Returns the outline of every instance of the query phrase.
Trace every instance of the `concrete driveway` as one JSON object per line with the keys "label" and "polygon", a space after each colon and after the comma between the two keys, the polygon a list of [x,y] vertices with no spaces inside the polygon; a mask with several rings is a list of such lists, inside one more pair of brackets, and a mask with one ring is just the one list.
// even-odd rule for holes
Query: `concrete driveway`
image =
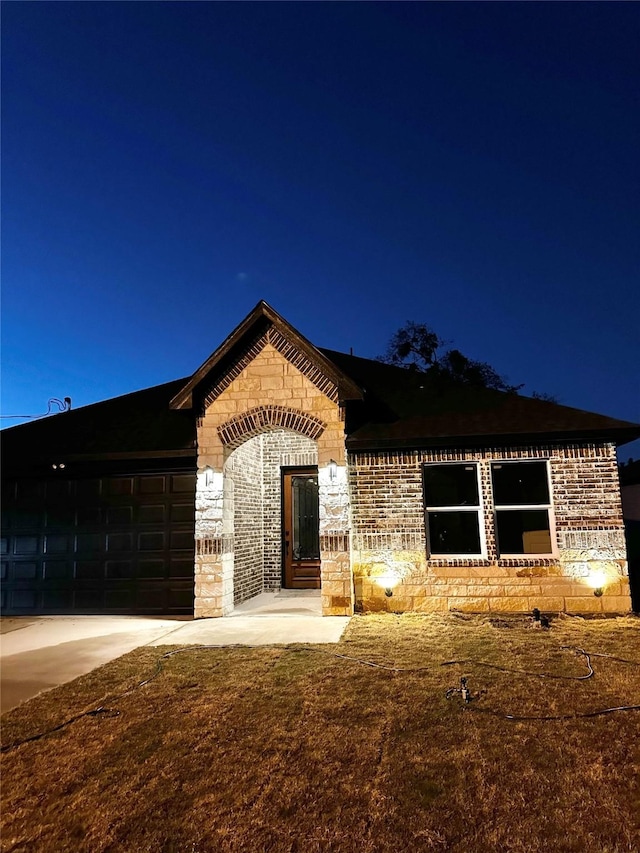
{"label": "concrete driveway", "polygon": [[346,617],[321,617],[318,595],[261,594],[236,608],[232,615],[223,618],[195,620],[191,617],[81,616],[5,617],[0,622],[0,711],[5,712],[43,691],[67,682],[136,648],[148,645],[252,645],[302,643],[337,643],[350,619]]}

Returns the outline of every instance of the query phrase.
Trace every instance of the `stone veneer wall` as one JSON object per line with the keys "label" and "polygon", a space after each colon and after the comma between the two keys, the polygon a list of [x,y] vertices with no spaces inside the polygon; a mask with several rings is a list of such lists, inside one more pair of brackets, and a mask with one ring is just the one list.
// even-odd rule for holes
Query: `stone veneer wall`
{"label": "stone veneer wall", "polygon": [[[581,612],[627,612],[630,608],[624,531],[614,445],[601,444],[468,450],[441,450],[350,454],[349,462],[356,606],[360,609],[435,611],[503,612],[531,610]],[[541,559],[531,558],[501,559],[496,552],[490,469],[491,461],[506,460],[549,459],[557,557]],[[487,554],[485,559],[431,559],[427,558],[422,479],[422,462],[466,461],[479,463]],[[604,595],[596,598],[585,580],[593,567],[605,567],[607,578]],[[373,577],[391,572],[401,579],[389,599]]]}
{"label": "stone veneer wall", "polygon": [[[257,435],[267,436],[274,430],[285,429],[315,442],[319,475],[322,606],[324,615],[350,615],[353,611],[353,588],[350,564],[348,493],[346,477],[343,414],[338,403],[337,388],[302,354],[275,329],[271,328],[252,343],[238,361],[205,395],[205,408],[198,426],[198,477],[196,499],[195,617],[226,615],[232,611],[234,603],[235,521],[230,477],[226,478],[226,464],[238,447]],[[274,581],[274,561],[278,560],[275,540],[280,538],[280,515],[265,525],[264,544],[266,583]],[[331,459],[337,463],[338,473],[334,481],[330,479],[327,465]],[[309,464],[293,462],[280,462],[284,464]],[[265,482],[265,490],[274,487]]]}

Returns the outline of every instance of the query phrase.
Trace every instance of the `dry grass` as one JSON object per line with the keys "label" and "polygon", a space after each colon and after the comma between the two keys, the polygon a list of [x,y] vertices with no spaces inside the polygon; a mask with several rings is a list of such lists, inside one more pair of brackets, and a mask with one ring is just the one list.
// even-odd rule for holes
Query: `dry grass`
{"label": "dry grass", "polygon": [[[441,660],[469,658],[536,671],[583,674],[584,660],[559,648],[565,644],[640,661],[640,620],[631,618],[605,620],[555,619],[549,632],[530,629],[525,620],[387,614],[354,618],[343,642],[325,650],[402,666],[433,668],[415,673],[388,672],[325,654],[284,647],[202,649],[172,656],[155,681],[111,703],[120,716],[85,717],[59,732],[5,753],[3,764],[2,850],[61,853],[182,853],[358,851],[565,851],[611,853],[640,850],[639,712],[623,712],[584,720],[513,722],[478,710],[523,714],[574,713],[640,701],[640,668],[605,658],[594,658],[595,677],[587,681],[542,680],[468,664],[440,667]],[[4,744],[29,736],[123,692],[150,674],[165,649],[144,648],[4,715]],[[445,700],[446,688],[459,684],[460,675],[468,676],[471,691],[487,691],[465,710],[458,699]]]}

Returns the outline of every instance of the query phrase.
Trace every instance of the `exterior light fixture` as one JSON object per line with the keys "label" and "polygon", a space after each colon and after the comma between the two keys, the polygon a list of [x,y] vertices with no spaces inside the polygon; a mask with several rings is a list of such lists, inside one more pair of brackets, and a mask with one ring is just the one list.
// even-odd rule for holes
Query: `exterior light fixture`
{"label": "exterior light fixture", "polygon": [[399,581],[399,576],[394,572],[388,571],[382,574],[374,576],[373,580],[381,587],[384,589],[385,596],[390,597],[393,595],[393,589]]}
{"label": "exterior light fixture", "polygon": [[213,485],[214,477],[214,471],[211,466],[207,465],[204,470],[205,478],[205,487],[209,487]]}
{"label": "exterior light fixture", "polygon": [[66,465],[63,461],[59,463],[53,463],[52,465],[52,469],[55,470],[61,470],[65,469]]}
{"label": "exterior light fixture", "polygon": [[597,597],[601,597],[603,594],[605,586],[607,582],[607,574],[603,568],[596,568],[591,570],[586,581],[593,589],[593,594]]}
{"label": "exterior light fixture", "polygon": [[329,476],[330,482],[334,483],[337,478],[337,464],[335,460],[331,459],[328,464]]}

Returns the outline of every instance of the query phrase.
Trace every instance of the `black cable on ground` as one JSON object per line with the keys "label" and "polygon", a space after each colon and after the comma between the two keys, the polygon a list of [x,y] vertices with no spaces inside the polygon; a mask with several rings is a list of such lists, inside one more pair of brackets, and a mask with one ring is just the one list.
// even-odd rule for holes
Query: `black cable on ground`
{"label": "black cable on ground", "polygon": [[568,675],[549,673],[541,673],[525,670],[512,668],[473,659],[454,659],[427,666],[406,668],[390,666],[371,661],[329,651],[325,649],[308,646],[300,646],[296,650],[318,652],[371,667],[393,672],[419,672],[431,670],[436,668],[458,664],[468,664],[490,668],[507,673],[520,674],[527,676],[553,679],[576,680],[588,680],[595,674],[590,661],[590,653],[576,647],[562,646],[560,650],[574,650],[585,657],[588,669],[587,675]]}
{"label": "black cable on ground", "polygon": [[[583,681],[595,676],[590,657],[603,657],[631,665],[640,666],[640,662],[625,659],[602,653],[590,653],[580,647],[562,646],[560,650],[573,651],[584,656],[588,669],[586,674],[579,676],[550,673],[539,673],[526,670],[510,668],[472,659],[455,659],[424,667],[410,668],[404,668],[394,667],[329,651],[325,649],[299,646],[299,650],[319,652],[372,667],[394,672],[418,672],[430,670],[442,666],[447,666],[457,664],[464,664],[488,667],[503,672],[521,674],[526,676],[551,679],[574,680]],[[522,716],[506,714],[477,706],[470,706],[465,703],[464,708],[471,707],[473,711],[487,714],[512,721],[553,721],[595,717],[619,711],[640,710],[640,705],[625,705],[596,710],[589,712],[560,715]],[[447,698],[455,692],[460,692],[458,688],[454,688],[447,691]]]}
{"label": "black cable on ground", "polygon": [[594,671],[591,664],[590,655],[591,654],[580,648],[567,646],[561,646],[560,650],[570,650],[575,651],[584,656],[588,670],[587,674],[580,676],[567,675],[550,673],[541,673],[525,670],[510,668],[492,664],[488,662],[465,659],[448,661],[441,664],[443,666],[454,664],[469,664],[491,668],[496,670],[510,673],[521,674],[528,676],[551,679],[570,680],[587,680],[594,676]]}
{"label": "black cable on ground", "polygon": [[553,715],[542,715],[538,716],[532,715],[514,715],[506,714],[488,709],[475,706],[470,706],[474,713],[484,713],[493,716],[512,721],[557,721],[596,717],[619,711],[627,711],[640,710],[640,704],[635,705],[626,705],[600,709],[594,711],[581,713]]}
{"label": "black cable on ground", "polygon": [[163,661],[179,653],[203,649],[218,648],[230,648],[214,645],[182,647],[163,654],[157,661],[155,670],[150,677],[138,683],[131,688],[107,700],[104,705],[86,711],[72,717],[60,724],[52,728],[31,736],[0,747],[0,754],[8,752],[22,745],[39,740],[49,735],[61,730],[85,717],[106,716],[115,717],[120,715],[120,711],[105,707],[107,703],[113,703],[155,680],[163,670]]}
{"label": "black cable on ground", "polygon": [[61,730],[84,717],[102,715],[117,716],[121,713],[118,711],[100,707],[101,708],[92,709],[77,715],[54,727],[45,731],[7,745],[0,748],[0,753],[4,753],[12,750],[24,744],[36,741],[48,735]]}
{"label": "black cable on ground", "polygon": [[[286,650],[322,653],[336,658],[387,671],[403,673],[422,672],[456,664],[462,664],[482,666],[509,673],[513,673],[533,677],[582,681],[591,678],[595,674],[590,661],[591,657],[602,657],[633,665],[640,666],[639,662],[629,660],[602,653],[590,653],[578,647],[562,646],[561,650],[575,651],[584,656],[589,670],[586,675],[576,676],[548,673],[541,673],[511,668],[472,659],[459,659],[446,661],[427,666],[408,668],[397,667],[334,652],[322,648],[310,646],[291,646]],[[619,711],[640,710],[640,705],[624,705],[578,714],[539,716],[524,716],[510,715],[475,706],[473,710],[513,721],[544,721],[565,720],[599,716]],[[111,703],[127,696],[156,679],[164,669],[164,661],[180,653],[210,649],[256,648],[245,644],[231,644],[223,646],[212,644],[176,648],[161,655],[152,674],[129,689],[107,700]],[[63,729],[85,717],[105,715],[111,717],[119,716],[119,711],[102,705],[81,713],[48,730],[0,747],[0,753],[6,753],[24,744],[36,741]],[[447,696],[456,691],[449,690]]]}

